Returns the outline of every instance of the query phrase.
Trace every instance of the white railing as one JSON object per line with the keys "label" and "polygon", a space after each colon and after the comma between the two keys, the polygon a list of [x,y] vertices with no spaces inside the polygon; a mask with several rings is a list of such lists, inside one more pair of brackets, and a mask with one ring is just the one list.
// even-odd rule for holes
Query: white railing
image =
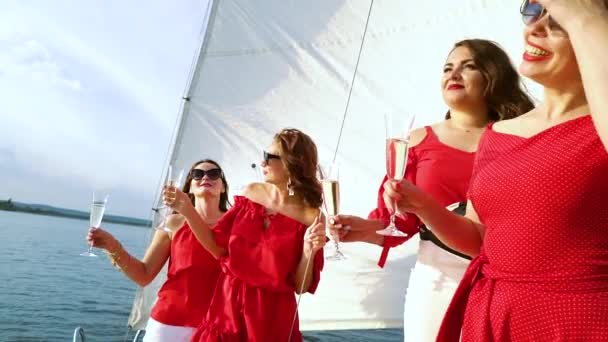
{"label": "white railing", "polygon": [[73,338],[73,342],[85,342],[86,340],[84,330],[82,327],[77,327],[74,331]]}

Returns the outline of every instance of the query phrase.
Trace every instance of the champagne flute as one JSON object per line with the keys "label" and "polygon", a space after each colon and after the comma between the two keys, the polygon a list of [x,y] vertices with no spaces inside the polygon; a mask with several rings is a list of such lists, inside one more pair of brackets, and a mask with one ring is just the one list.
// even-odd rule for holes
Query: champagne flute
{"label": "champagne flute", "polygon": [[[326,215],[326,227],[329,220],[332,217],[338,215],[340,202],[339,179],[339,165],[335,162],[324,167],[319,165],[319,172],[322,188],[323,204]],[[339,241],[337,237],[332,239],[334,243],[333,254],[326,256],[325,260],[337,261],[346,259],[345,255],[339,250]]]}
{"label": "champagne flute", "polygon": [[[167,175],[165,184],[167,187],[180,188],[183,179],[184,171],[183,169],[176,170],[173,165],[169,165],[167,171]],[[161,225],[154,228],[167,232],[173,231],[168,227],[167,222],[169,216],[172,212],[171,208],[167,206],[162,206],[159,211],[161,215],[161,220],[160,218]]]}
{"label": "champagne flute", "polygon": [[[93,199],[90,210],[90,227],[95,228],[99,228],[101,224],[104,213],[105,213],[106,205],[109,195],[93,192]],[[79,255],[83,256],[96,257],[98,256],[92,252],[93,245],[89,244],[88,251],[84,252]]]}
{"label": "champagne flute", "polygon": [[[386,172],[389,180],[400,181],[404,179],[408,156],[408,148],[410,132],[412,128],[415,119],[414,115],[397,116],[390,113],[385,114],[386,142]],[[376,231],[377,234],[387,236],[406,237],[407,235],[398,229],[395,224],[395,214],[393,210],[390,216],[390,222],[388,226],[381,230]]]}

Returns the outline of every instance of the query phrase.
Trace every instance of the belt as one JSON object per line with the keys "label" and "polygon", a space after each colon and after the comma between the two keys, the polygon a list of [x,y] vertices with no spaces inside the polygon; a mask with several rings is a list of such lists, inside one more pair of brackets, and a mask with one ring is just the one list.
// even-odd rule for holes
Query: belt
{"label": "belt", "polygon": [[[451,248],[446,245],[434,234],[425,225],[421,225],[419,234],[420,240],[427,241],[431,242],[442,249],[452,254],[468,260],[473,259],[467,255],[457,251]],[[466,202],[460,202],[448,206],[447,209],[455,213],[460,215],[464,215],[466,210]]]}

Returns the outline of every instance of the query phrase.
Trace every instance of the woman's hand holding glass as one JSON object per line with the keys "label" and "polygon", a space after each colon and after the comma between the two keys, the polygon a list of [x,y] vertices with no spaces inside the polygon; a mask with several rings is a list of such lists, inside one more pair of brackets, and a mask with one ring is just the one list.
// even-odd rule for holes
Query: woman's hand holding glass
{"label": "woman's hand holding glass", "polygon": [[383,227],[383,222],[378,220],[371,220],[352,215],[344,215],[340,214],[332,217],[329,221],[329,229],[330,235],[335,238],[337,236],[340,241],[348,242],[363,241],[379,240],[375,231]]}
{"label": "woman's hand holding glass", "polygon": [[325,217],[317,217],[313,223],[308,227],[305,233],[304,240],[304,251],[309,255],[313,255],[319,250],[323,248],[327,242],[327,239],[325,233],[326,231],[324,221],[325,223]]}
{"label": "woman's hand holding glass", "polygon": [[120,244],[113,235],[106,231],[100,228],[90,228],[86,239],[89,244],[94,247],[104,249],[110,252],[114,252],[119,248]]}
{"label": "woman's hand holding glass", "polygon": [[390,211],[395,212],[396,215],[404,218],[407,213],[420,214],[428,205],[432,200],[429,196],[407,180],[397,181],[389,180],[384,183],[384,193],[383,195],[385,204]]}
{"label": "woman's hand holding glass", "polygon": [[183,214],[185,209],[190,205],[191,206],[190,198],[180,189],[173,186],[165,186],[162,193],[163,197],[163,201],[164,205],[181,214]]}

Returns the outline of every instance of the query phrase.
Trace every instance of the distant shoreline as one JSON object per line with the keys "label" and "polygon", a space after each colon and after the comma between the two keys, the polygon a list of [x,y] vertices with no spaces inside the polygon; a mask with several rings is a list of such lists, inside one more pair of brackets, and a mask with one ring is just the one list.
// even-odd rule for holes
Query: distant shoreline
{"label": "distant shoreline", "polygon": [[[54,207],[46,205],[21,203],[19,202],[14,202],[10,199],[6,201],[0,201],[0,210],[5,211],[26,213],[38,215],[61,217],[85,220],[89,220],[89,213],[75,210]],[[114,215],[105,215],[102,222],[131,225],[145,227],[149,227],[151,224],[150,220]]]}

